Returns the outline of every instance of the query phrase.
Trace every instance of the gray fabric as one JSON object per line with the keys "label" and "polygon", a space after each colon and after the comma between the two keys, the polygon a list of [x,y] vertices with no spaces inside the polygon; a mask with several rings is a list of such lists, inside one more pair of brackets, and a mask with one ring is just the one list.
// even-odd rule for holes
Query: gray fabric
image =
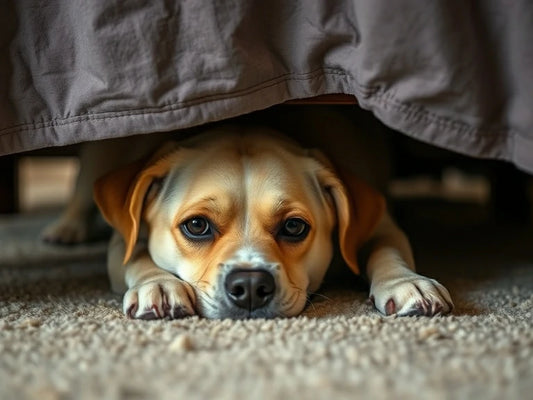
{"label": "gray fabric", "polygon": [[363,108],[371,109],[385,124],[422,140],[475,156],[509,159],[525,170],[533,171],[533,2],[527,0],[441,1],[412,0],[310,1],[162,1],[10,0],[0,14],[0,154],[97,139],[189,127],[246,113],[289,100],[329,93],[355,94]]}

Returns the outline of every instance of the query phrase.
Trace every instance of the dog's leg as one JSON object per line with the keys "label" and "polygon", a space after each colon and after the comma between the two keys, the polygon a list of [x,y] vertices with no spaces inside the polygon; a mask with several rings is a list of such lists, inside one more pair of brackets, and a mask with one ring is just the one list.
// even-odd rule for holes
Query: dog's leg
{"label": "dog's leg", "polygon": [[414,262],[410,245],[405,235],[396,225],[387,213],[380,223],[374,236],[369,245],[371,246],[366,268],[366,272],[370,282],[370,298],[380,312],[387,315],[395,314],[400,316],[417,315],[424,315],[429,316],[448,313],[453,309],[453,304],[447,289],[435,280],[415,273]]}
{"label": "dog's leg", "polygon": [[79,170],[74,191],[60,216],[42,231],[41,236],[44,241],[52,243],[65,244],[72,244],[87,241],[92,232],[93,224],[97,215],[97,210],[93,200],[93,184],[96,179],[116,166],[121,157],[116,157],[119,153],[118,141],[106,140],[107,141],[88,142],[81,145],[79,157]]}
{"label": "dog's leg", "polygon": [[170,273],[156,266],[146,248],[145,240],[141,240],[136,245],[131,259],[123,266],[122,261],[124,254],[124,243],[119,234],[115,233],[110,242],[108,254],[108,271],[113,290],[119,292],[125,292],[123,300],[123,311],[129,318],[144,319],[158,319],[168,317],[172,319],[194,315],[195,294],[191,286]]}

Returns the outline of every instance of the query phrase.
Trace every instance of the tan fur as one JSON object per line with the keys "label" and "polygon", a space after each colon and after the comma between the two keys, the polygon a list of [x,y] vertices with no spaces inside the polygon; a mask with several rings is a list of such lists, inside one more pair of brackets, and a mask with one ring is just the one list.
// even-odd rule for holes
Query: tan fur
{"label": "tan fur", "polygon": [[[370,243],[372,247],[368,265],[372,288],[371,295],[380,297],[375,305],[383,312],[391,311],[390,300],[397,297],[381,278],[383,271],[395,271],[404,276],[414,268],[411,251],[405,237],[388,216],[383,197],[348,170],[338,169],[319,151],[305,149],[267,129],[231,127],[211,131],[185,142],[165,146],[150,159],[127,166],[104,177],[95,184],[95,199],[104,216],[123,238],[123,244],[116,236],[110,249],[109,267],[113,288],[126,291],[123,310],[131,317],[146,318],[178,317],[195,313],[208,317],[220,318],[267,317],[297,315],[304,308],[308,293],[317,290],[328,267],[333,253],[331,235],[336,228],[342,257],[354,272],[358,273],[357,252],[362,245]],[[237,309],[227,302],[223,281],[231,271],[244,268],[249,270],[266,269],[274,276],[277,288],[274,300],[265,308],[253,311]],[[213,239],[201,242],[188,239],[180,226],[192,217],[205,217],[216,227]],[[281,224],[289,218],[298,218],[307,222],[311,227],[305,239],[297,242],[281,240],[278,234]],[[436,299],[432,314],[451,310],[451,302],[447,293]],[[407,313],[421,309],[420,299],[416,299],[407,310],[399,303],[394,305],[394,312]],[[397,267],[391,264],[390,248],[398,254]]]}

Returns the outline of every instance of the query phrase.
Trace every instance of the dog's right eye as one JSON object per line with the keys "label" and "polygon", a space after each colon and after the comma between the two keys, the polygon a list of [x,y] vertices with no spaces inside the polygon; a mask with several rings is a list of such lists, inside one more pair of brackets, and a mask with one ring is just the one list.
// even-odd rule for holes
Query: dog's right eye
{"label": "dog's right eye", "polygon": [[193,217],[180,224],[181,229],[183,234],[188,238],[194,240],[208,240],[213,239],[214,233],[209,220],[204,217]]}

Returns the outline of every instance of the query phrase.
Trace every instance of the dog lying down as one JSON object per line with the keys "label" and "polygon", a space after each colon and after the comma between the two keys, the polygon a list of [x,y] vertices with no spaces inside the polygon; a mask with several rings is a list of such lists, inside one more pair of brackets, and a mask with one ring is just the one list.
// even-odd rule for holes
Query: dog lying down
{"label": "dog lying down", "polygon": [[358,251],[365,254],[364,269],[370,283],[370,298],[380,312],[386,314],[431,316],[450,312],[453,306],[448,291],[438,282],[415,273],[412,253],[407,238],[387,213],[384,197],[350,172],[335,167],[321,152],[304,148],[268,128],[230,126],[211,130],[181,142],[165,144],[149,158],[111,172],[97,181],[94,186],[95,200],[105,218],[115,230],[108,252],[108,270],[113,290],[124,293],[123,310],[128,317],[144,319],[175,318],[196,315],[212,318],[267,318],[296,316],[304,309],[309,295],[318,289],[331,261],[334,250],[332,235],[337,233],[341,256],[354,273],[360,273]]}

